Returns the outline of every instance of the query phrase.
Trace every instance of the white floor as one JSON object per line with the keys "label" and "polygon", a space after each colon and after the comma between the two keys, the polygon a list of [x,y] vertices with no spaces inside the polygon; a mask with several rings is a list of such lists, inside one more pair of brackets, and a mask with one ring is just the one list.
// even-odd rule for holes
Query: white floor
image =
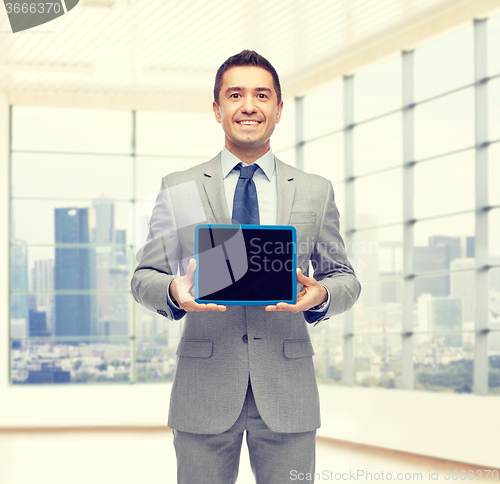
{"label": "white floor", "polygon": [[[85,432],[63,433],[0,433],[0,484],[175,484],[175,459],[171,432],[143,432]],[[445,471],[451,465],[429,460],[392,456],[375,451],[355,450],[341,444],[326,444],[320,441],[317,447],[316,471],[319,475],[315,482],[329,482],[346,480],[366,482],[378,480],[389,480],[387,473],[392,473],[392,480],[415,481],[429,481],[429,472],[438,472],[439,481],[447,481]],[[242,452],[238,484],[249,484],[254,482],[245,445]],[[476,471],[476,466],[455,466],[457,472],[462,469]],[[496,480],[490,476],[489,481],[500,482],[498,474]],[[301,483],[299,476],[291,482]],[[412,473],[422,473],[420,477]],[[397,473],[403,473],[399,479]],[[482,481],[487,476],[483,473]],[[372,477],[366,475],[371,471]],[[478,473],[475,480],[479,480]]]}

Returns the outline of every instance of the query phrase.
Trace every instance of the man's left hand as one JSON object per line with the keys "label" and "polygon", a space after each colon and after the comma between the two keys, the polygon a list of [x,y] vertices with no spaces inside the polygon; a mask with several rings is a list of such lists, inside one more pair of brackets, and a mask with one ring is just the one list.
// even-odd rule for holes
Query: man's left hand
{"label": "man's left hand", "polygon": [[281,302],[275,305],[269,305],[264,309],[267,311],[290,311],[296,313],[300,311],[306,311],[321,304],[328,299],[328,295],[326,289],[317,281],[314,278],[303,275],[300,269],[297,269],[297,282],[301,283],[305,288],[297,295],[297,302],[292,305],[287,303]]}

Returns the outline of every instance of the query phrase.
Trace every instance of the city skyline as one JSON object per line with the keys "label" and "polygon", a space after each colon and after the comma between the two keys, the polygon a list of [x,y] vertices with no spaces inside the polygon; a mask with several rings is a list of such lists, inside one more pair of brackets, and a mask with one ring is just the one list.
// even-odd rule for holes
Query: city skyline
{"label": "city skyline", "polygon": [[[40,336],[56,337],[69,336],[99,336],[129,336],[129,311],[127,295],[100,294],[99,291],[124,290],[128,284],[129,270],[125,245],[125,229],[115,229],[114,203],[101,196],[88,207],[62,207],[54,209],[56,244],[74,244],[79,247],[56,247],[52,270],[53,290],[97,291],[94,295],[74,293],[68,303],[67,295],[34,293],[29,301],[31,314],[28,326]],[[413,360],[425,375],[443,365],[470,359],[473,341],[466,331],[474,331],[469,323],[473,292],[465,290],[473,273],[461,271],[422,280],[415,286],[415,304],[416,332],[436,334],[425,338],[417,347]],[[355,380],[358,385],[398,388],[400,379],[400,344],[394,332],[400,331],[401,307],[397,283],[381,284],[375,293],[366,290],[356,310],[357,332],[371,331],[374,335],[363,343],[365,336],[359,336],[355,351]],[[16,375],[24,376],[27,384],[95,381],[129,381],[127,366],[111,364],[93,353],[92,360],[78,359],[65,349],[55,361],[40,340],[34,354],[40,355],[35,366],[26,359],[24,369],[16,367]],[[474,237],[464,235],[455,237],[433,235],[428,237],[428,246],[415,246],[415,265],[422,271],[460,269],[474,269]],[[182,325],[164,321],[155,314],[143,310],[137,319],[136,336],[153,338],[162,336],[164,348],[171,352],[180,337]],[[15,252],[17,264],[26,270],[30,290],[50,291],[51,259],[35,259],[30,271],[27,266],[28,248]],[[318,360],[318,379],[324,373],[326,381],[336,383],[343,355],[334,346]],[[375,280],[388,276],[401,277],[401,271],[379,271],[379,249],[376,231],[371,233],[376,249],[363,254],[367,268],[365,275]],[[151,377],[162,381],[163,375],[170,375],[175,361],[172,355],[168,360],[144,364]],[[398,240],[384,240],[381,247],[393,254],[384,256],[391,264],[384,263],[382,268],[396,269],[395,252],[402,246]],[[51,295],[55,301],[55,332],[50,330],[48,305]],[[83,317],[66,326],[67,314],[83,306]],[[82,343],[89,349],[104,344],[97,341]],[[52,351],[66,346],[62,341],[52,346]],[[500,299],[500,283],[492,297]],[[17,356],[24,353],[19,343],[15,348]],[[492,338],[490,347],[496,348],[499,344]],[[26,281],[21,277],[16,283],[26,286]],[[448,331],[458,332],[449,335],[441,333]]]}

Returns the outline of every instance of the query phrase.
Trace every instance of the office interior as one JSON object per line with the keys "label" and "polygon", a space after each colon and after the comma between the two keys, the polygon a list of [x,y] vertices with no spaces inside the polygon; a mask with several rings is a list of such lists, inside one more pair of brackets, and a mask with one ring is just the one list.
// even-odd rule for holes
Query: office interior
{"label": "office interior", "polygon": [[[266,2],[123,0],[81,0],[74,8],[50,22],[13,35],[6,14],[0,15],[1,48],[0,95],[1,216],[0,256],[3,268],[0,295],[2,318],[0,372],[0,482],[7,484],[81,482],[175,482],[175,456],[166,419],[181,326],[136,304],[129,289],[137,248],[130,215],[135,207],[149,208],[164,175],[210,160],[223,147],[223,134],[212,113],[213,82],[218,66],[231,55],[249,47],[268,58],[280,76],[284,102],[283,115],[270,142],[274,153],[282,161],[332,180],[340,216],[340,228],[349,257],[364,290],[352,310],[309,328],[321,401],[322,426],[318,431],[317,480],[353,480],[351,471],[362,481],[380,480],[382,470],[394,480],[449,480],[500,479],[500,16],[500,0],[390,0]],[[244,444],[238,484],[254,482]]]}

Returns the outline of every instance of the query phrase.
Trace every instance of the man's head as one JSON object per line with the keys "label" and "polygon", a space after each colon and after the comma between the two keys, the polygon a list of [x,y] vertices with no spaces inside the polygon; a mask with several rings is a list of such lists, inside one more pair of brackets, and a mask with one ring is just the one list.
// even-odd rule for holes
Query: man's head
{"label": "man's head", "polygon": [[219,68],[215,77],[214,94],[214,101],[219,105],[219,96],[223,80],[223,76],[226,71],[234,67],[251,66],[260,67],[268,71],[272,75],[274,88],[277,96],[277,104],[281,104],[281,88],[278,74],[270,62],[265,58],[252,50],[243,50],[243,51],[228,58]]}
{"label": "man's head", "polygon": [[221,123],[225,136],[225,144],[226,148],[244,162],[251,163],[259,158],[269,150],[271,137],[276,125],[280,120],[283,105],[277,73],[268,61],[253,51],[244,51],[239,54],[228,59],[218,70],[215,83],[213,109],[217,122]]}

